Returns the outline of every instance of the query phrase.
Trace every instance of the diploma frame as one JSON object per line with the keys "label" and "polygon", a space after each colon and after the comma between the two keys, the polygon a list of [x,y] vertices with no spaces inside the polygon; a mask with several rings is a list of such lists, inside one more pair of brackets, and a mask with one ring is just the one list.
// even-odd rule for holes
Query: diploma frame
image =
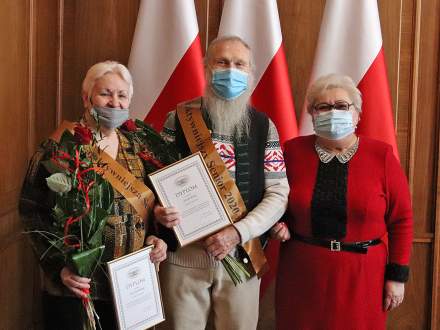
{"label": "diploma frame", "polygon": [[[232,224],[232,222],[218,191],[200,152],[197,152],[179,161],[150,174],[149,177],[153,185],[160,203],[165,207],[169,207],[173,206],[178,208],[182,215],[182,219],[181,223],[173,227],[176,236],[180,246],[184,246],[208,236]],[[185,199],[190,201],[186,204],[177,194],[185,195]]]}
{"label": "diploma frame", "polygon": [[[150,253],[154,246],[148,246],[137,251],[108,262],[107,263],[118,325],[120,330],[143,330],[151,327],[165,320],[161,293],[158,275],[155,265],[150,260]],[[148,312],[143,313],[146,309]]]}

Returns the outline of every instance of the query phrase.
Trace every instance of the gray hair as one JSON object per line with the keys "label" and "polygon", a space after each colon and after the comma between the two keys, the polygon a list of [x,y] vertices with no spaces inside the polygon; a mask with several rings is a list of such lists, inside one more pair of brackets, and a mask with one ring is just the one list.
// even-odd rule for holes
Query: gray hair
{"label": "gray hair", "polygon": [[308,106],[308,110],[311,114],[316,101],[322,93],[328,90],[338,88],[342,89],[347,92],[348,95],[352,101],[356,110],[361,113],[362,102],[361,93],[352,80],[349,76],[332,73],[324,76],[319,77],[309,88],[306,97]]}
{"label": "gray hair", "polygon": [[93,88],[97,80],[104,76],[105,74],[112,73],[117,74],[129,85],[128,96],[130,101],[133,94],[133,86],[132,77],[128,69],[124,65],[117,62],[107,60],[109,61],[99,62],[90,67],[83,81],[82,86],[82,91],[87,94],[87,98],[90,99]]}
{"label": "gray hair", "polygon": [[205,67],[206,67],[211,56],[212,51],[214,47],[218,44],[225,42],[238,42],[240,43],[248,50],[250,54],[249,65],[252,71],[253,65],[252,52],[250,47],[248,43],[246,43],[243,39],[238,36],[232,35],[228,35],[226,36],[221,36],[216,38],[212,40],[208,47],[205,55],[204,62]]}

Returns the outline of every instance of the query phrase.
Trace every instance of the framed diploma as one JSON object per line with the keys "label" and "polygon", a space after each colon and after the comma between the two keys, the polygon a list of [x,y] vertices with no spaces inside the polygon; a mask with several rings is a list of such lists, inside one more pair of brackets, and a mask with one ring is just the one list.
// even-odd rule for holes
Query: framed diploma
{"label": "framed diploma", "polygon": [[119,329],[124,330],[143,330],[151,327],[165,320],[157,271],[154,264],[150,260],[150,253],[153,247],[149,246],[135,252],[114,260],[107,263],[115,306]]}
{"label": "framed diploma", "polygon": [[209,172],[201,155],[200,152],[194,154],[149,175],[151,181],[155,189],[157,195],[161,203],[165,207],[176,207],[181,212],[182,220],[178,225],[173,228],[180,245],[184,246],[216,232],[232,223],[213,182]]}

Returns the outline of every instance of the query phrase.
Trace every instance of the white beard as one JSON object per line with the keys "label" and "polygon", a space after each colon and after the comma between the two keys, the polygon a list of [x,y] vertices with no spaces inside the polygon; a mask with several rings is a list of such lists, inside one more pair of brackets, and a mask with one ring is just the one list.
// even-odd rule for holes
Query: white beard
{"label": "white beard", "polygon": [[231,135],[237,134],[237,137],[245,137],[249,136],[250,124],[250,116],[248,108],[250,93],[249,89],[235,99],[231,100],[225,100],[215,95],[210,86],[207,86],[203,100],[214,130],[220,134]]}

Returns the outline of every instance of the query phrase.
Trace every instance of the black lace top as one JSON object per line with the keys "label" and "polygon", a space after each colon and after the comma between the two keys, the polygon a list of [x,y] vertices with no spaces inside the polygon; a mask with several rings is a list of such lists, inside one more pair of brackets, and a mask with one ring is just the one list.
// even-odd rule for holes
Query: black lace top
{"label": "black lace top", "polygon": [[317,176],[311,203],[311,218],[312,232],[314,237],[340,239],[346,236],[347,212],[347,199],[346,199],[348,176],[348,169],[349,163],[341,163],[336,157],[327,163],[320,162],[318,167]]}

